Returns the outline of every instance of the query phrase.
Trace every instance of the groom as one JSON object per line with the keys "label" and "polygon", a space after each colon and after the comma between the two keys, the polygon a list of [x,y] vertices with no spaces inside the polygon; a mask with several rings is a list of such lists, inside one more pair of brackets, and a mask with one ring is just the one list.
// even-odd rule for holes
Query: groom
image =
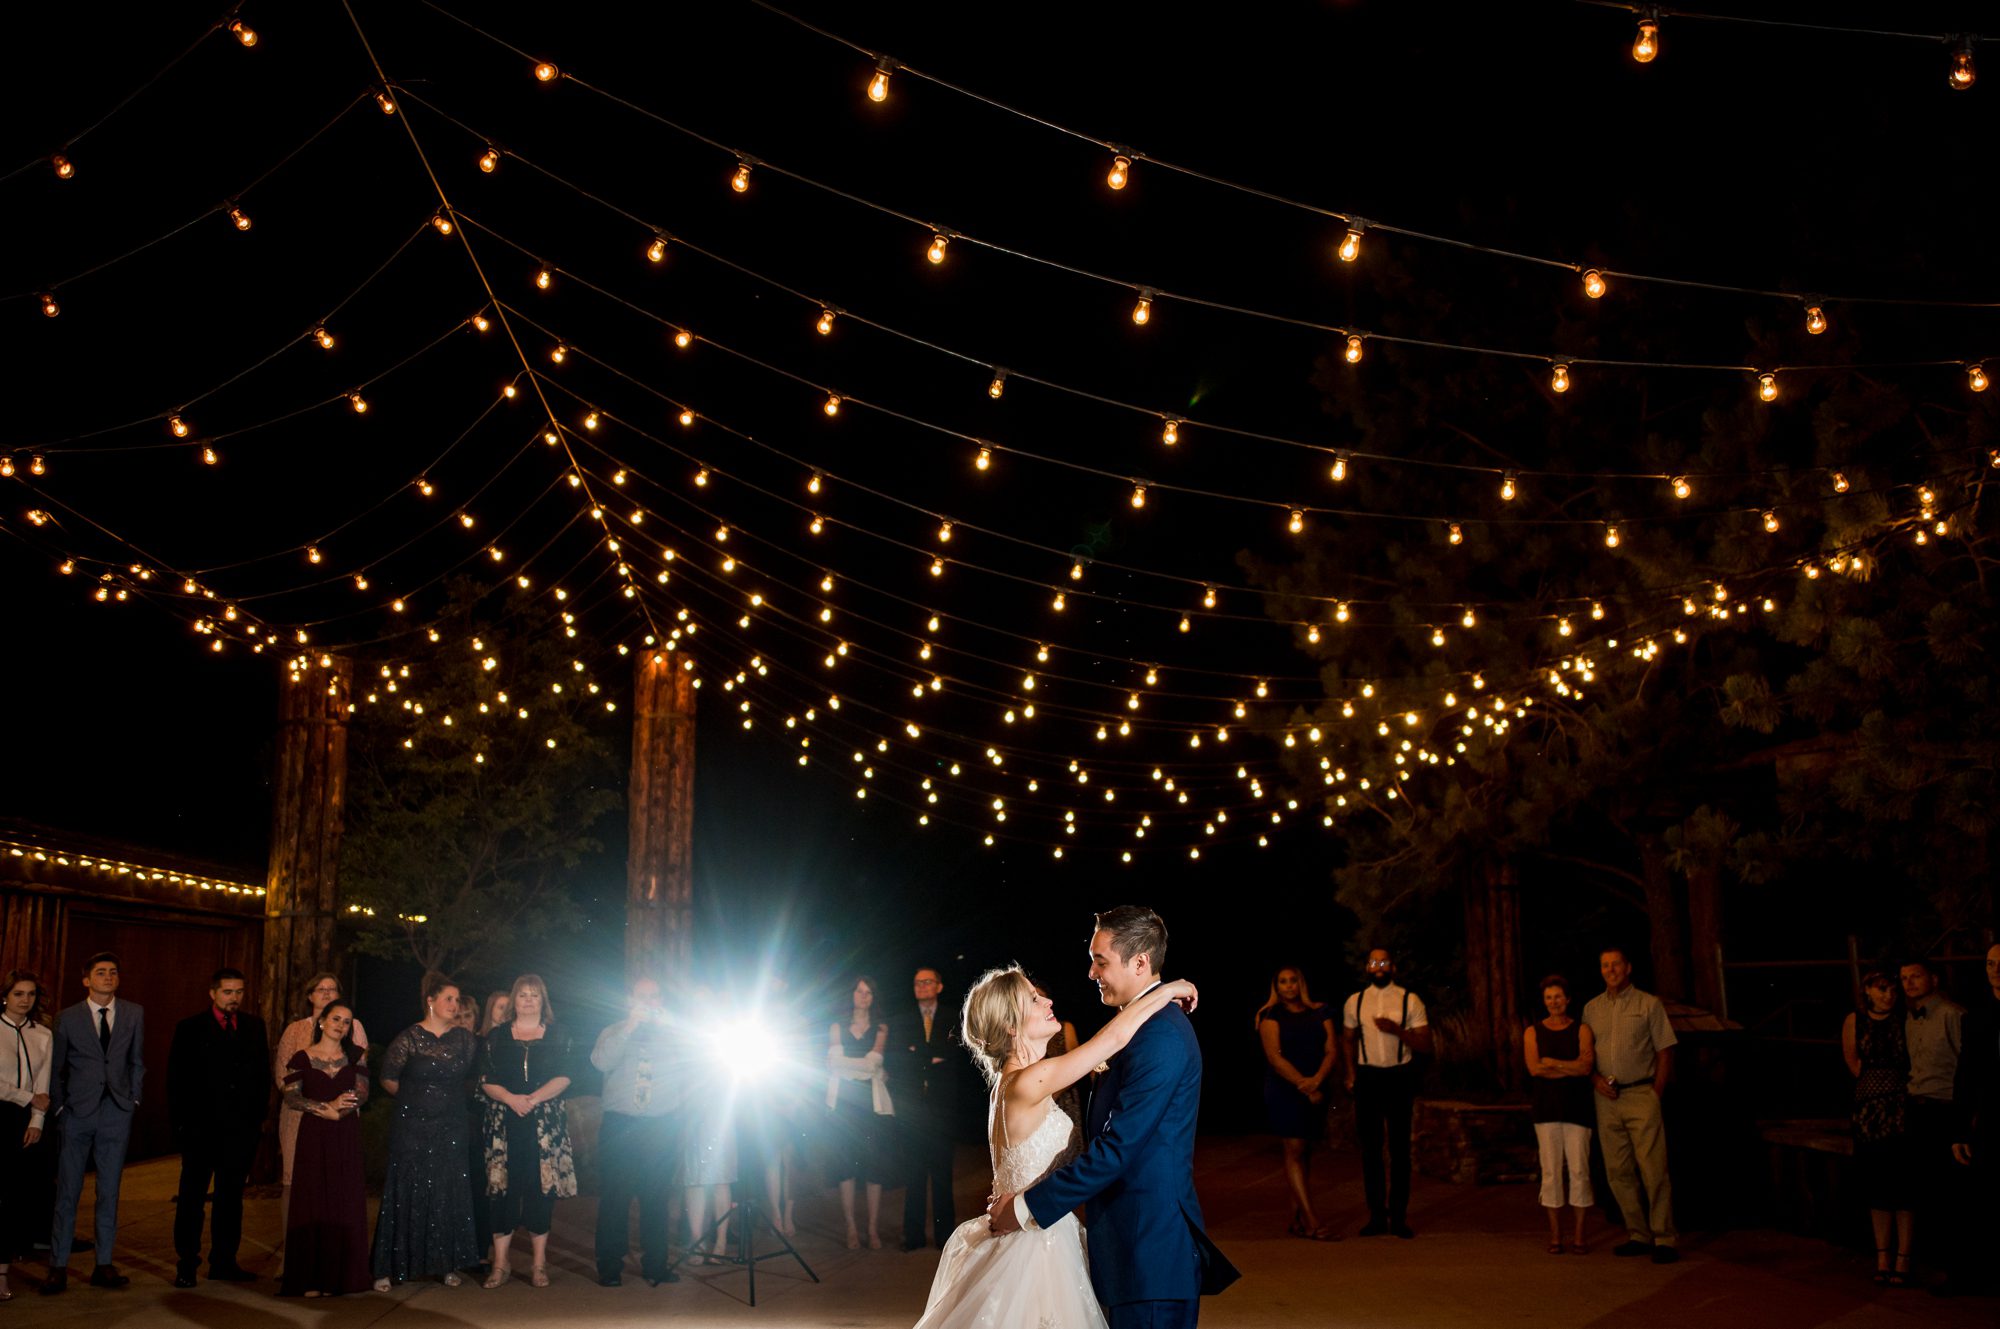
{"label": "groom", "polygon": [[[987,1210],[994,1233],[1051,1225],[1083,1202],[1094,1289],[1113,1329],[1194,1329],[1201,1295],[1217,1293],[1240,1275],[1206,1236],[1192,1178],[1192,1160],[1202,1069],[1199,1046],[1184,1010],[1172,1004],[1144,1025],[1103,1074],[1091,1098],[1087,1146],[1079,1157],[1021,1194],[997,1196]],[[1164,921],[1149,908],[1124,906],[1099,914],[1090,944],[1090,973],[1106,1006],[1123,1007],[1157,985],[1168,942]]]}

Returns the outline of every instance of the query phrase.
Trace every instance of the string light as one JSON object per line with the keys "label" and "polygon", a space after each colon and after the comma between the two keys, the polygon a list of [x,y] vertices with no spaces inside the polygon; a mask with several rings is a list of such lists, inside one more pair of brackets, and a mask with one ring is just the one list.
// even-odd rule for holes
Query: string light
{"label": "string light", "polygon": [[52,292],[43,292],[38,295],[44,316],[52,318],[58,316],[61,308]]}
{"label": "string light", "polygon": [[1685,500],[1690,497],[1692,491],[1690,482],[1684,477],[1675,477],[1672,483],[1672,490],[1674,497],[1678,500]]}
{"label": "string light", "polygon": [[1510,501],[1516,497],[1517,491],[1516,478],[1513,472],[1506,472],[1503,477],[1500,493],[1501,500]]}
{"label": "string light", "polygon": [[1080,559],[1074,559],[1069,572],[1070,579],[1074,581],[1080,581],[1084,574],[1084,562]]}
{"label": "string light", "polygon": [[1346,453],[1337,451],[1329,471],[1331,480],[1337,483],[1344,482],[1348,474],[1348,458]]}
{"label": "string light", "polygon": [[1363,338],[1357,334],[1349,334],[1346,339],[1345,344],[1344,357],[1347,363],[1354,364],[1361,362],[1363,354]]}
{"label": "string light", "polygon": [[1602,297],[1607,289],[1605,279],[1598,269],[1592,268],[1586,270],[1582,275],[1583,290],[1587,297],[1594,300]]}
{"label": "string light", "polygon": [[1448,543],[1454,546],[1462,545],[1463,539],[1463,533],[1460,523],[1449,523],[1447,537]]}
{"label": "string light", "polygon": [[974,462],[975,469],[982,472],[988,470],[991,465],[991,450],[986,447],[980,447],[977,451]]}
{"label": "string light", "polygon": [[833,329],[836,315],[832,308],[822,308],[815,326],[817,331],[821,335],[830,335]]}
{"label": "string light", "polygon": [[202,464],[213,466],[219,463],[219,456],[213,446],[203,446],[201,453]]}
{"label": "string light", "polygon": [[995,367],[987,391],[990,399],[998,400],[1002,397],[1004,390],[1004,385],[1008,372],[1005,368]]}
{"label": "string light", "polygon": [[51,158],[51,166],[59,179],[68,180],[74,177],[75,171],[73,163],[64,154],[56,153]]}
{"label": "string light", "polygon": [[472,317],[471,323],[478,332],[485,333],[490,329],[490,320],[481,312]]}
{"label": "string light", "polygon": [[394,115],[397,110],[396,104],[386,90],[377,90],[374,95],[378,105],[385,115]]}
{"label": "string light", "polygon": [[307,561],[312,564],[319,564],[322,560],[322,552],[315,546],[308,546],[305,552]]}
{"label": "string light", "polygon": [[496,147],[488,146],[483,152],[478,160],[479,169],[484,173],[492,174],[496,171],[501,159],[501,153]]}
{"label": "string light", "polygon": [[1828,325],[1827,319],[1820,304],[1808,304],[1805,310],[1806,331],[1811,335],[1818,335],[1824,333]]}
{"label": "string light", "polygon": [[1171,447],[1178,443],[1180,421],[1169,417],[1164,419],[1162,434],[1162,444]]}
{"label": "string light", "polygon": [[35,454],[31,456],[29,468],[31,475],[39,477],[45,475],[47,469],[45,459],[41,454]]}
{"label": "string light", "polygon": [[246,48],[254,47],[259,40],[257,32],[246,25],[240,20],[232,20],[229,24],[227,30],[235,36],[241,45]]}
{"label": "string light", "polygon": [[648,260],[654,263],[661,263],[667,257],[668,243],[665,236],[656,234],[647,246],[646,253]]}
{"label": "string light", "polygon": [[567,355],[567,348],[565,344],[558,342],[550,351],[550,360],[557,365],[565,362]]}
{"label": "string light", "polygon": [[179,414],[168,416],[167,426],[170,433],[177,438],[186,438],[192,429]]}
{"label": "string light", "polygon": [[1552,391],[1559,394],[1568,392],[1570,386],[1570,373],[1568,364],[1563,362],[1556,362],[1552,368],[1550,386]]}
{"label": "string light", "polygon": [[1336,621],[1342,623],[1348,622],[1351,616],[1348,604],[1344,601],[1337,603],[1334,615]]}
{"label": "string light", "polygon": [[546,291],[551,288],[553,280],[553,274],[547,267],[543,267],[538,270],[534,279],[534,284],[539,290]]}
{"label": "string light", "polygon": [[934,231],[932,240],[926,252],[926,257],[932,265],[941,265],[945,257],[948,240],[944,232],[940,231]]}
{"label": "string light", "polygon": [[1299,509],[1292,509],[1288,521],[1288,531],[1295,535],[1303,533],[1305,524],[1305,517],[1303,511]]}
{"label": "string light", "polygon": [[1362,236],[1367,224],[1357,217],[1350,221],[1349,226],[1337,250],[1338,257],[1342,262],[1353,263],[1358,259],[1361,248]]}
{"label": "string light", "polygon": [[1983,363],[1975,363],[1967,366],[1967,376],[1969,389],[1973,392],[1978,393],[1986,391],[1990,381]]}
{"label": "string light", "polygon": [[879,103],[886,101],[889,90],[889,81],[895,66],[889,57],[884,56],[878,59],[874,73],[867,87],[867,96],[872,102]]}
{"label": "string light", "polygon": [[[1143,509],[1146,503],[1146,487],[1142,484],[1135,484],[1130,497],[1130,504],[1135,509]],[[1077,571],[1073,572],[1073,576],[1080,576],[1080,564],[1077,564]]]}
{"label": "string light", "polygon": [[1149,322],[1151,314],[1153,293],[1150,288],[1141,288],[1132,313],[1132,321],[1137,325],[1143,326]]}
{"label": "string light", "polygon": [[228,215],[236,228],[241,232],[247,232],[253,225],[251,218],[238,206],[231,205],[228,210]]}
{"label": "string light", "polygon": [[1835,493],[1847,493],[1850,487],[1850,482],[1843,472],[1835,471],[1831,477],[1832,486]]}
{"label": "string light", "polygon": [[1130,157],[1123,155],[1116,155],[1106,178],[1107,185],[1114,190],[1122,190],[1128,182],[1132,163]]}
{"label": "string light", "polygon": [[1605,547],[1614,549],[1618,548],[1621,542],[1621,536],[1619,527],[1614,523],[1606,525],[1604,539]]}
{"label": "string light", "polygon": [[841,398],[835,394],[829,394],[822,406],[823,413],[832,418],[838,414],[841,404]]}
{"label": "string light", "polygon": [[1977,78],[1973,55],[1974,38],[1969,35],[1957,37],[1950,59],[1950,67],[1948,75],[1948,85],[1954,90],[1967,90],[1973,86]]}
{"label": "string light", "polygon": [[684,329],[677,329],[674,336],[674,344],[679,349],[686,349],[691,346],[693,339],[691,333]]}
{"label": "string light", "polygon": [[1758,395],[1761,401],[1770,402],[1776,400],[1779,394],[1779,390],[1775,374],[1767,372],[1758,374]]}
{"label": "string light", "polygon": [[1643,64],[1652,62],[1659,54],[1659,9],[1655,6],[1647,6],[1641,9],[1637,25],[1637,32],[1632,48],[1632,55],[1635,61]]}
{"label": "string light", "polygon": [[1213,610],[1216,606],[1218,598],[1215,589],[1211,587],[1205,587],[1202,602],[1204,608]]}
{"label": "string light", "polygon": [[353,409],[357,414],[364,413],[369,409],[369,404],[358,390],[348,395],[348,399]]}
{"label": "string light", "polygon": [[331,350],[335,345],[335,339],[328,329],[320,325],[313,330],[312,337],[322,349]]}

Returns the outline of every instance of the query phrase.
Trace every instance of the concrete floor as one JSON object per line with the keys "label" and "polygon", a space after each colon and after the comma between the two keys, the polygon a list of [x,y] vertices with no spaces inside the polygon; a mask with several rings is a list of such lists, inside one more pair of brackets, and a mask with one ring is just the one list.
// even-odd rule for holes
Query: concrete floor
{"label": "concrete floor", "polygon": [[[1700,1323],[1702,1329],[1991,1328],[2000,1321],[2000,1299],[1943,1301],[1916,1290],[1889,1291],[1869,1283],[1867,1257],[1812,1240],[1762,1230],[1688,1239],[1681,1264],[1665,1268],[1610,1256],[1615,1235],[1597,1232],[1589,1257],[1545,1255],[1543,1222],[1531,1186],[1461,1187],[1418,1181],[1411,1216],[1418,1240],[1357,1239],[1321,1245],[1280,1236],[1289,1209],[1274,1147],[1264,1140],[1205,1140],[1197,1155],[1197,1178],[1212,1235],[1244,1273],[1242,1281],[1202,1307],[1208,1329],[1267,1329],[1274,1326],[1353,1326],[1357,1329],[1449,1329],[1517,1323],[1543,1329]],[[595,1286],[590,1249],[591,1200],[560,1203],[551,1252],[553,1286],[542,1291],[517,1281],[497,1291],[416,1283],[385,1294],[310,1301],[275,1298],[271,1249],[279,1218],[275,1198],[255,1198],[247,1205],[245,1266],[266,1277],[247,1285],[202,1283],[192,1291],[171,1288],[174,1159],[160,1159],[127,1170],[117,1265],[134,1281],[118,1293],[83,1286],[91,1257],[76,1258],[70,1292],[54,1300],[34,1295],[44,1267],[31,1261],[15,1265],[14,1300],[0,1307],[0,1324],[110,1329],[195,1325],[210,1329],[513,1328],[625,1329],[672,1318],[677,1325],[851,1326],[855,1329],[907,1329],[922,1312],[937,1253],[899,1252],[900,1191],[884,1197],[884,1251],[846,1251],[835,1197],[815,1194],[800,1212],[802,1253],[824,1282],[814,1286],[788,1258],[762,1264],[755,1309],[745,1303],[745,1274],[731,1267],[655,1290],[632,1276],[620,1290]],[[1357,1164],[1351,1153],[1318,1160],[1314,1188],[1325,1218],[1352,1232],[1363,1219]],[[986,1175],[969,1150],[961,1156],[960,1213],[982,1201]]]}

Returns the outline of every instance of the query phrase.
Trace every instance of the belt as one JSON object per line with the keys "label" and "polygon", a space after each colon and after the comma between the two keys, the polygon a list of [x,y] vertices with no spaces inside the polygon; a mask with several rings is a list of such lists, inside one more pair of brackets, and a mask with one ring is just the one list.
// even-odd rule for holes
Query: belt
{"label": "belt", "polygon": [[1653,1086],[1655,1076],[1647,1076],[1642,1078],[1626,1081],[1612,1080],[1613,1086],[1620,1089],[1644,1086]]}

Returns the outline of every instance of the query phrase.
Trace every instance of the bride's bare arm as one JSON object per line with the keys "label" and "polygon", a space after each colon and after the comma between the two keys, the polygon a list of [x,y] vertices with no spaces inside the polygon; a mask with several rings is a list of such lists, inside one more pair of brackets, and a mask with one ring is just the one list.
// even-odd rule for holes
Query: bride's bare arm
{"label": "bride's bare arm", "polygon": [[1183,979],[1161,984],[1123,1009],[1087,1042],[1057,1057],[1044,1058],[1019,1072],[1010,1080],[1006,1094],[1014,1102],[1032,1103],[1070,1086],[1110,1057],[1123,1049],[1146,1021],[1175,1001],[1186,1001],[1191,1010],[1199,995],[1194,985]]}

